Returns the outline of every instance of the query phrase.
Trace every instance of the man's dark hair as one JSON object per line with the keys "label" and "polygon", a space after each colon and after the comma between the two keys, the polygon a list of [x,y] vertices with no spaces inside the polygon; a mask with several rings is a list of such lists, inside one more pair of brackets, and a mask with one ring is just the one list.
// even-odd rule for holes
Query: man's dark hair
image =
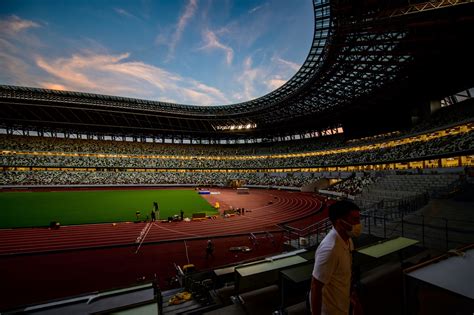
{"label": "man's dark hair", "polygon": [[360,211],[360,209],[357,205],[352,202],[346,200],[342,200],[336,202],[329,207],[329,217],[330,221],[334,223],[337,219],[344,217],[349,214],[352,210],[355,210]]}

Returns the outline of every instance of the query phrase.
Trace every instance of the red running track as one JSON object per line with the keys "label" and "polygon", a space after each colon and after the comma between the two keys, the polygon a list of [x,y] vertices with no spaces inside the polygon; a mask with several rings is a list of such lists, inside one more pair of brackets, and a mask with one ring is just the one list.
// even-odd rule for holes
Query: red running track
{"label": "red running track", "polygon": [[[50,230],[45,228],[4,230],[0,231],[0,310],[95,291],[136,284],[138,278],[145,276],[148,281],[156,274],[163,289],[167,289],[167,279],[174,274],[173,263],[183,265],[191,262],[200,270],[213,268],[279,253],[284,250],[284,236],[277,224],[300,218],[306,220],[320,210],[321,202],[310,194],[282,191],[260,190],[251,190],[250,195],[238,195],[232,190],[221,190],[221,195],[206,196],[211,203],[219,201],[223,210],[231,207],[243,207],[249,211],[245,215],[197,222],[152,223],[143,245],[138,252],[135,242],[141,231],[146,227],[146,223],[136,223],[104,224],[73,226],[63,226],[58,230]],[[258,246],[250,242],[246,233],[272,231],[274,242],[261,239]],[[216,248],[215,257],[205,259],[204,251],[207,237],[213,237]],[[229,251],[229,246],[251,246],[252,252],[236,254]]]}
{"label": "red running track", "polygon": [[[222,236],[243,234],[252,232],[273,231],[280,230],[278,224],[306,217],[319,211],[322,203],[310,193],[306,193],[272,190],[253,190],[247,195],[238,195],[234,189],[219,189],[221,195],[204,195],[210,202],[219,201],[221,205],[221,210],[231,207],[244,207],[247,211],[245,215],[226,218],[211,219],[198,222],[177,222],[165,223],[157,222],[153,223],[143,241],[144,244],[184,239]],[[52,230],[45,228],[35,228],[0,230],[0,256],[20,254],[107,247],[135,244],[141,233],[146,227],[146,223],[119,223],[115,225],[109,224],[96,224],[72,226],[62,226],[57,230]]]}
{"label": "red running track", "polygon": [[[208,270],[221,266],[238,263],[260,257],[266,257],[280,253],[284,250],[283,239],[283,233],[273,233],[275,243],[261,240],[258,246],[253,245],[247,236],[228,237],[214,238],[215,249],[213,258],[205,259],[206,239],[183,240],[143,246],[137,254],[135,246],[78,250],[28,255],[14,255],[0,257],[0,312],[17,308],[21,305],[26,305],[34,303],[43,303],[53,300],[97,291],[101,291],[134,285],[140,282],[143,277],[147,282],[157,276],[160,287],[164,290],[171,289],[168,279],[176,274],[173,263],[181,266],[191,263],[195,265],[198,271]],[[244,253],[235,253],[228,250],[231,246],[250,246],[252,251]]]}

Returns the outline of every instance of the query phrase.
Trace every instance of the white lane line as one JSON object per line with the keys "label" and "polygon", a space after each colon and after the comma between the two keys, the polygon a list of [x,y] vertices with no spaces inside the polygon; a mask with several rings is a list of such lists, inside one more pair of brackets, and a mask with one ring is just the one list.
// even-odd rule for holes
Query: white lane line
{"label": "white lane line", "polygon": [[156,224],[157,223],[153,223],[153,225],[161,229],[176,233],[192,236],[199,237],[203,235],[201,235],[189,233],[184,232],[180,231],[167,228],[164,227]]}
{"label": "white lane line", "polygon": [[147,224],[143,230],[142,231],[140,235],[137,239],[140,243],[135,253],[136,254],[137,254],[141,247],[146,237],[151,229],[152,225],[149,223],[147,223]]}

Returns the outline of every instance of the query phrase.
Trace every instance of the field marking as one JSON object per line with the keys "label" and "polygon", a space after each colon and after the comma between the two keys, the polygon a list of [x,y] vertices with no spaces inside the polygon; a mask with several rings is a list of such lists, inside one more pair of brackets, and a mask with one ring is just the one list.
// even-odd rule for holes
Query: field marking
{"label": "field marking", "polygon": [[[258,210],[265,209],[265,208],[273,206],[273,204],[269,205],[267,205],[251,209],[247,209],[252,211],[254,210]],[[271,210],[268,212],[273,213],[277,213],[278,211]]]}
{"label": "field marking", "polygon": [[[268,224],[271,224],[268,226],[274,226],[278,227],[280,230],[280,227],[278,225],[278,223],[270,222],[269,223],[269,219],[264,219],[252,217],[248,217],[247,215],[241,215],[241,217],[252,220],[262,221]],[[275,222],[280,222],[278,221],[277,221]]]}
{"label": "field marking", "polygon": [[158,225],[155,223],[153,223],[153,225],[161,229],[176,233],[192,236],[197,237],[201,237],[202,235],[190,233],[180,231],[163,227]]}
{"label": "field marking", "polygon": [[188,252],[188,247],[185,239],[184,242],[186,252],[187,262],[189,266],[190,262]]}
{"label": "field marking", "polygon": [[137,239],[137,241],[139,241],[140,242],[138,247],[135,253],[136,254],[137,254],[141,247],[146,237],[151,229],[152,225],[149,223],[148,222],[142,231]]}

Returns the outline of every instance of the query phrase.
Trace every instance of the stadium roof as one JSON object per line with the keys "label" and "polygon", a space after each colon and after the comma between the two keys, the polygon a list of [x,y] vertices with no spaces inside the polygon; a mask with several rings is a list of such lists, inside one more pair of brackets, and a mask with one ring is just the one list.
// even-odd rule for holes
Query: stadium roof
{"label": "stadium roof", "polygon": [[[313,42],[307,58],[300,70],[283,86],[260,98],[239,104],[203,107],[93,94],[11,86],[0,86],[0,127],[5,129],[54,130],[61,132],[100,133],[105,134],[185,138],[227,139],[232,138],[271,138],[305,133],[354,124],[362,117],[367,121],[388,121],[394,117],[398,119],[425,104],[474,86],[474,50],[470,41],[474,38],[474,1],[384,1],[368,0],[326,1],[314,0],[315,27]],[[371,128],[367,124],[358,128]]]}

